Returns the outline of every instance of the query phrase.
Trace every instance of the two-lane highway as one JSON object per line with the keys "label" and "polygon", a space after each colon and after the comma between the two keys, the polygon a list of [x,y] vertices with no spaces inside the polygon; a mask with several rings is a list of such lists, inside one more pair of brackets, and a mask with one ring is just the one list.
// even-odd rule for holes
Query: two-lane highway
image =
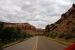
{"label": "two-lane highway", "polygon": [[[26,41],[24,41],[15,45],[9,47],[2,50],[33,50],[35,45],[36,45],[38,38],[39,37],[33,37],[31,38]],[[35,47],[35,49],[36,49],[36,48]]]}
{"label": "two-lane highway", "polygon": [[64,50],[65,46],[54,41],[49,39],[48,37],[40,36],[39,38],[38,36],[38,41],[39,41],[37,46],[37,50]]}
{"label": "two-lane highway", "polygon": [[64,50],[65,46],[62,45],[52,40],[51,40],[48,38],[44,36],[37,36],[30,38],[30,39],[17,44],[4,49],[2,50]]}

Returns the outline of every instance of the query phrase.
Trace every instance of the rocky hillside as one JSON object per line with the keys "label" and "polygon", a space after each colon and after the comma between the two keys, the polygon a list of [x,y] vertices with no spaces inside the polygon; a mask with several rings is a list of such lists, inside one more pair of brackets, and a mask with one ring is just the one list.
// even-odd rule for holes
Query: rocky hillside
{"label": "rocky hillside", "polygon": [[4,27],[15,27],[13,28],[17,27],[25,31],[26,30],[31,30],[36,31],[36,28],[30,24],[28,23],[4,23]]}
{"label": "rocky hillside", "polygon": [[30,25],[32,24],[26,23],[9,23],[3,22],[3,27],[5,28],[9,27],[12,28],[16,28],[14,29],[19,28],[22,32],[26,32],[32,35],[38,34],[35,32],[37,32],[35,26]]}
{"label": "rocky hillside", "polygon": [[61,15],[61,19],[56,22],[56,23],[49,25],[47,25],[45,31],[48,32],[48,31],[53,32],[64,33],[68,33],[72,35],[75,35],[75,4],[73,4],[71,8],[65,13]]}
{"label": "rocky hillside", "polygon": [[5,28],[9,27],[10,28],[16,28],[14,29],[19,28],[22,32],[26,32],[32,35],[42,35],[43,33],[43,29],[39,29],[32,25],[28,23],[12,23],[0,22],[3,23],[3,27]]}

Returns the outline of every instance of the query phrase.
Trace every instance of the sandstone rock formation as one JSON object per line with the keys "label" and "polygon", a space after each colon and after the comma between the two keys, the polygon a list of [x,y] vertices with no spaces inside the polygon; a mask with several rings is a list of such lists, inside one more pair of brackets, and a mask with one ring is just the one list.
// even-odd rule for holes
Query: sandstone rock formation
{"label": "sandstone rock formation", "polygon": [[26,32],[32,35],[42,35],[44,30],[45,29],[41,29],[37,28],[34,26],[28,23],[9,23],[3,22],[4,27],[3,25],[4,28],[10,27],[8,28],[16,28],[14,29],[19,28],[22,32]]}
{"label": "sandstone rock formation", "polygon": [[26,32],[32,35],[35,35],[36,33],[35,34],[36,30],[35,26],[30,25],[32,24],[26,23],[8,23],[4,22],[4,28],[8,27],[15,28],[19,28],[22,32]]}
{"label": "sandstone rock formation", "polygon": [[56,23],[49,25],[47,25],[45,30],[47,31],[54,32],[64,33],[68,33],[75,36],[75,4],[73,4],[71,8],[65,13],[61,15],[61,19],[56,22]]}

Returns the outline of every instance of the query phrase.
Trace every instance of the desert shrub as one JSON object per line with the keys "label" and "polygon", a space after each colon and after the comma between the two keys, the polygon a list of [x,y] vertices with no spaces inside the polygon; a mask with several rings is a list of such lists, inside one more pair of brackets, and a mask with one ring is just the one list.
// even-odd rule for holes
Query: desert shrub
{"label": "desert shrub", "polygon": [[72,38],[73,36],[70,34],[66,33],[65,36],[66,41],[67,40]]}
{"label": "desert shrub", "polygon": [[48,37],[55,38],[57,37],[57,33],[54,32],[50,32],[46,34],[48,34]]}
{"label": "desert shrub", "polygon": [[19,28],[15,28],[17,29],[6,27],[8,28],[4,28],[2,31],[2,33],[0,33],[0,39],[2,43],[7,43],[18,40],[24,39],[30,37],[30,35],[25,32],[23,34]]}
{"label": "desert shrub", "polygon": [[58,38],[63,38],[65,36],[64,33],[60,33],[58,36]]}
{"label": "desert shrub", "polygon": [[60,33],[58,36],[58,38],[62,38],[66,40],[71,39],[69,38],[73,38],[73,36],[71,34],[67,33]]}
{"label": "desert shrub", "polygon": [[2,22],[0,22],[0,31],[3,29],[4,25],[4,23]]}

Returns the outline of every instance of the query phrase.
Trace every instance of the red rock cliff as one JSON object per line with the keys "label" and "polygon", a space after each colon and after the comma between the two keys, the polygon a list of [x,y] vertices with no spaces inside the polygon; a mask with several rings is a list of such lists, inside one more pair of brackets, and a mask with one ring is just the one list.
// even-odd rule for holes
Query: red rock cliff
{"label": "red rock cliff", "polygon": [[[48,31],[58,32],[61,33],[59,32],[65,33],[69,33],[73,35],[75,35],[75,4],[73,4],[71,8],[65,13],[61,15],[61,19],[59,20],[54,24],[48,26]],[[47,30],[47,25],[46,27],[46,32]]]}

